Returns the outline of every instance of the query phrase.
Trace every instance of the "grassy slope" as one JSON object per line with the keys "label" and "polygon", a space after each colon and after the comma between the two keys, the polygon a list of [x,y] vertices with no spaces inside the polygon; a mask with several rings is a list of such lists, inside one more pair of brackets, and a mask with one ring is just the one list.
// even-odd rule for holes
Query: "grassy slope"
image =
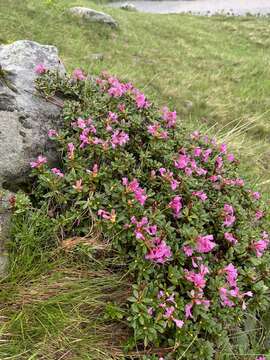
{"label": "grassy slope", "polygon": [[[59,48],[61,57],[68,68],[81,67],[94,74],[105,68],[110,72],[133,82],[161,105],[169,103],[172,107],[176,107],[182,120],[189,124],[191,128],[206,128],[227,140],[238,149],[242,148],[243,167],[255,182],[264,183],[264,188],[268,190],[270,152],[269,147],[270,72],[269,61],[270,31],[269,20],[249,18],[239,19],[209,18],[175,15],[155,15],[132,13],[102,7],[87,1],[58,0],[54,6],[49,6],[46,0],[0,0],[0,43],[10,43],[19,39],[30,39],[46,44],[54,44]],[[108,347],[104,341],[110,339],[115,330],[96,320],[96,312],[104,307],[104,294],[117,294],[119,279],[112,277],[105,268],[96,267],[91,273],[82,266],[74,266],[62,257],[49,266],[42,263],[33,273],[20,273],[29,259],[27,250],[14,271],[11,279],[3,284],[3,290],[0,295],[0,359],[96,359],[109,360],[111,356],[106,353]],[[75,4],[86,5],[111,13],[118,21],[121,29],[115,30],[97,24],[88,24],[72,19],[63,9]],[[26,227],[25,232],[33,246],[37,240],[34,235],[30,238]],[[103,60],[95,60],[92,54],[103,53]]]}

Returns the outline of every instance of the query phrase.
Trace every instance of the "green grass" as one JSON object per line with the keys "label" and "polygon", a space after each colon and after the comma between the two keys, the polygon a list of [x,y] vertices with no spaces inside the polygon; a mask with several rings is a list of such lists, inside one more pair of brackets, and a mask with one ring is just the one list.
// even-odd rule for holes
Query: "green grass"
{"label": "green grass", "polygon": [[[155,15],[139,13],[131,13],[83,0],[43,0],[0,0],[0,43],[8,44],[19,39],[29,39],[45,44],[52,44],[58,47],[61,58],[69,70],[79,66],[95,74],[105,69],[119,77],[133,82],[161,106],[167,104],[176,109],[182,122],[192,129],[201,128],[229,142],[236,152],[241,152],[242,166],[246,176],[269,194],[270,125],[270,20],[261,18],[231,18],[217,17],[207,18],[184,15]],[[112,274],[108,263],[95,263],[86,253],[84,262],[69,254],[43,252],[43,245],[52,235],[46,225],[37,224],[38,219],[32,218],[17,224],[14,243],[20,246],[11,254],[11,272],[8,278],[2,281],[0,296],[0,360],[14,359],[27,360],[82,359],[105,360],[121,358],[120,343],[127,335],[120,322],[108,323],[103,318],[105,303],[125,295],[125,284],[122,278],[124,273]],[[111,14],[121,26],[116,30],[100,24],[87,24],[68,15],[64,9],[77,5],[86,5]],[[95,54],[103,54],[97,61]]]}

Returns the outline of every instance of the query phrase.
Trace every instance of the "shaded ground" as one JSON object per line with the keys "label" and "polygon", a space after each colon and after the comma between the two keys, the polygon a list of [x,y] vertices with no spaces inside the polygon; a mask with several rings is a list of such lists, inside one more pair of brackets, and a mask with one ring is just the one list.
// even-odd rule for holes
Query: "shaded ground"
{"label": "shaded ground", "polygon": [[[136,1],[131,1],[139,11],[154,13],[186,13],[190,12],[195,14],[206,15],[212,15],[217,13],[221,13],[237,15],[243,15],[247,14],[258,15],[266,15],[270,14],[270,5],[269,0],[204,0],[164,1],[153,1],[149,0],[143,1]],[[114,7],[118,7],[125,2],[115,2],[111,5]]]}

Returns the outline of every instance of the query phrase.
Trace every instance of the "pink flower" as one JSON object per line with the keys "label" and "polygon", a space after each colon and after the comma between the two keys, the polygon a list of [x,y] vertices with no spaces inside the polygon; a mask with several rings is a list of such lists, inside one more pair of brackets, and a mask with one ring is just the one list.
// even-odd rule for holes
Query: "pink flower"
{"label": "pink flower", "polygon": [[209,180],[212,182],[216,182],[221,178],[220,175],[213,175],[209,177]]}
{"label": "pink flower", "polygon": [[148,197],[144,189],[139,186],[139,183],[137,179],[134,179],[130,182],[129,183],[127,178],[122,178],[122,184],[125,186],[127,191],[133,192],[135,199],[143,206]]}
{"label": "pink flower", "polygon": [[79,117],[76,121],[71,124],[74,128],[75,127],[82,129],[85,129],[86,127],[86,121],[84,119],[80,118]]}
{"label": "pink flower", "polygon": [[221,156],[218,156],[216,160],[216,168],[217,170],[221,170],[221,169],[223,166],[223,160]]}
{"label": "pink flower", "polygon": [[74,155],[75,147],[73,143],[68,143],[67,147],[68,149],[68,158],[69,160],[73,160],[74,159]]}
{"label": "pink flower", "polygon": [[227,145],[223,143],[224,144],[221,144],[219,149],[222,154],[226,154],[227,150]]}
{"label": "pink flower", "polygon": [[260,220],[264,215],[264,212],[260,210],[257,210],[255,214],[256,220]]}
{"label": "pink flower", "polygon": [[193,307],[193,303],[189,303],[185,305],[185,317],[186,319],[191,318],[193,318],[192,313],[191,311]]}
{"label": "pink flower", "polygon": [[53,129],[50,129],[48,132],[48,136],[51,138],[57,137],[58,135],[57,131]]}
{"label": "pink flower", "polygon": [[195,170],[197,174],[197,175],[202,176],[206,175],[207,174],[207,170],[206,170],[202,168],[196,168],[196,170]]}
{"label": "pink flower", "polygon": [[202,151],[203,150],[199,147],[196,147],[194,150],[193,155],[194,153],[194,157],[199,157],[201,155]]}
{"label": "pink flower", "polygon": [[180,183],[176,180],[174,179],[173,178],[170,182],[171,188],[173,191],[177,189],[178,188]]}
{"label": "pink flower", "polygon": [[239,178],[235,179],[235,185],[240,186],[244,186],[245,183],[243,179]]}
{"label": "pink flower", "polygon": [[208,163],[209,158],[212,153],[212,149],[210,148],[206,150],[205,150],[202,155],[202,161],[206,163],[207,161]]}
{"label": "pink flower", "polygon": [[179,154],[179,156],[177,160],[177,161],[174,162],[175,167],[179,169],[184,169],[188,164],[190,160],[189,156],[188,156],[184,154]]}
{"label": "pink flower", "polygon": [[147,108],[151,105],[150,104],[146,99],[145,95],[142,93],[138,92],[135,99],[136,103],[138,109]]}
{"label": "pink flower", "polygon": [[73,187],[76,191],[81,192],[83,189],[82,183],[82,179],[78,180],[77,180],[75,184],[74,186],[73,184]]}
{"label": "pink flower", "polygon": [[103,219],[111,221],[113,223],[115,222],[116,218],[116,214],[114,209],[111,210],[111,213],[107,211],[101,209],[99,210],[98,211],[98,215],[102,217]]}
{"label": "pink flower", "polygon": [[234,302],[233,302],[229,299],[227,293],[228,295],[228,290],[226,288],[222,287],[219,289],[219,293],[221,300],[221,302],[223,306],[232,307],[236,306],[235,305]]}
{"label": "pink flower", "polygon": [[190,136],[192,140],[199,140],[200,136],[200,132],[197,130],[193,132]]}
{"label": "pink flower", "polygon": [[142,206],[144,205],[146,200],[147,200],[147,196],[144,189],[140,188],[138,188],[134,193],[135,198]]}
{"label": "pink flower", "polygon": [[231,287],[236,287],[236,281],[238,276],[238,272],[234,265],[230,263],[230,264],[225,267],[222,271],[226,273],[226,278]]}
{"label": "pink flower", "polygon": [[176,319],[173,317],[172,319],[176,325],[177,328],[182,328],[184,324],[184,322],[182,320]]}
{"label": "pink flower", "polygon": [[164,107],[162,110],[163,114],[163,118],[166,122],[168,128],[170,128],[174,127],[176,123],[177,115],[176,111],[170,112],[172,111],[169,111],[168,107]]}
{"label": "pink flower", "polygon": [[203,191],[194,191],[196,192],[192,192],[192,196],[193,195],[197,197],[202,201],[203,201],[203,202],[207,200],[208,197],[207,196]]}
{"label": "pink flower", "polygon": [[257,257],[262,257],[269,244],[269,239],[265,239],[267,238],[263,239],[258,240],[260,241],[254,242],[253,241],[252,248],[253,249],[254,249]]}
{"label": "pink flower", "polygon": [[196,273],[192,271],[185,270],[185,276],[186,280],[187,280],[193,283],[195,287],[201,289],[205,287],[206,283],[206,281],[203,274],[199,273]]}
{"label": "pink flower", "polygon": [[234,213],[234,209],[231,205],[227,204],[225,204],[224,207],[224,212],[229,215],[233,215]]}
{"label": "pink flower", "polygon": [[148,315],[152,316],[154,311],[153,312],[153,308],[152,307],[148,308],[147,312],[148,314]]}
{"label": "pink flower", "polygon": [[109,111],[108,116],[109,119],[113,122],[117,122],[118,118],[118,115],[116,113]]}
{"label": "pink flower", "polygon": [[236,219],[235,216],[227,215],[226,216],[224,221],[223,224],[225,227],[229,227],[233,225]]}
{"label": "pink flower", "polygon": [[167,307],[165,310],[165,312],[164,317],[168,319],[171,318],[175,310],[175,307],[173,306],[169,306],[171,307]]}
{"label": "pink flower", "polygon": [[182,198],[179,196],[177,196],[173,198],[169,204],[169,207],[173,210],[174,216],[174,217],[179,218],[180,214],[180,212],[183,206],[182,203]]}
{"label": "pink flower", "polygon": [[125,104],[119,104],[118,106],[118,110],[121,112],[125,112],[126,108]]}
{"label": "pink flower", "polygon": [[77,80],[81,81],[86,80],[86,76],[84,75],[82,70],[78,68],[74,70],[72,74],[72,78],[75,80]]}
{"label": "pink flower", "polygon": [[184,169],[186,175],[189,176],[191,176],[193,172],[191,168],[187,167]]}
{"label": "pink flower", "polygon": [[40,75],[46,72],[47,71],[46,67],[42,64],[41,63],[36,65],[34,70],[36,74],[39,74]]}
{"label": "pink flower", "polygon": [[158,131],[160,127],[160,125],[156,123],[157,124],[154,124],[147,126],[147,130],[150,134],[154,136],[158,136]]}
{"label": "pink flower", "polygon": [[212,251],[213,249],[217,244],[213,242],[213,235],[207,235],[205,236],[198,236],[196,242],[197,242],[196,246],[196,250],[201,253],[207,253]]}
{"label": "pink flower", "polygon": [[87,173],[91,175],[91,176],[95,178],[98,174],[99,168],[98,169],[98,164],[94,164],[94,165],[92,169],[93,170],[86,170]]}
{"label": "pink flower", "polygon": [[157,263],[163,264],[172,257],[172,255],[171,248],[164,242],[166,241],[161,241],[156,247],[150,250],[150,252],[144,257],[148,260],[150,260]]}
{"label": "pink flower", "polygon": [[126,144],[129,140],[129,135],[123,131],[117,130],[112,134],[111,141],[112,147],[114,148],[119,145],[120,146],[122,146]]}
{"label": "pink flower", "polygon": [[190,246],[184,245],[183,248],[182,248],[186,256],[190,257],[191,255],[192,257],[193,251],[193,250]]}
{"label": "pink flower", "polygon": [[235,159],[234,155],[233,154],[229,154],[227,155],[227,159],[229,162],[233,162]]}
{"label": "pink flower", "polygon": [[227,204],[224,205],[224,210],[225,216],[223,224],[225,227],[229,227],[231,226],[235,223],[236,219],[236,217],[234,215],[234,209],[231,205]]}
{"label": "pink flower", "polygon": [[265,356],[260,356],[255,359],[257,360],[266,360]]}
{"label": "pink flower", "polygon": [[237,243],[237,239],[233,236],[234,235],[228,232],[225,232],[224,234],[224,238],[228,241],[233,244],[236,244]]}
{"label": "pink flower", "polygon": [[122,180],[124,185],[128,186],[128,190],[132,192],[135,192],[138,188],[139,190],[139,184],[138,180],[134,178],[130,183],[127,182],[127,178],[123,178]]}
{"label": "pink flower", "polygon": [[64,177],[64,174],[61,172],[62,171],[57,168],[52,168],[51,170],[53,174],[54,174],[60,177]]}
{"label": "pink flower", "polygon": [[32,162],[30,162],[31,169],[32,168],[39,168],[45,164],[46,162],[47,164],[47,158],[41,155],[39,155],[36,161]]}
{"label": "pink flower", "polygon": [[116,97],[114,98],[121,97],[124,93],[124,92],[121,86],[114,86],[116,87],[111,87],[108,92],[111,97]]}
{"label": "pink flower", "polygon": [[258,192],[251,192],[251,195],[254,200],[259,200],[261,196],[262,195]]}

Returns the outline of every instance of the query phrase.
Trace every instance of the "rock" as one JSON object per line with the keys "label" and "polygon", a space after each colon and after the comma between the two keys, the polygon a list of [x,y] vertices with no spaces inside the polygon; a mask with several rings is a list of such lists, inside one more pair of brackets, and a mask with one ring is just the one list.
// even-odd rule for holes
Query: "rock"
{"label": "rock", "polygon": [[102,53],[94,53],[89,55],[89,59],[95,61],[103,61],[104,59],[104,54]]}
{"label": "rock", "polygon": [[10,207],[9,198],[13,195],[9,192],[1,192],[0,195],[0,276],[5,274],[7,269],[8,261],[8,256],[6,246],[7,241],[9,238],[9,233],[11,214],[11,205]]}
{"label": "rock", "polygon": [[137,11],[137,10],[134,4],[130,3],[125,3],[121,5],[120,8],[120,9],[128,11]]}
{"label": "rock", "polygon": [[47,133],[50,128],[58,128],[60,109],[54,104],[47,102],[36,94],[34,81],[36,77],[34,69],[36,65],[40,63],[44,64],[46,68],[53,68],[58,69],[60,73],[64,73],[65,70],[58,57],[58,50],[53,46],[42,45],[31,41],[23,40],[15,42],[10,45],[6,45],[0,46],[0,159],[0,188],[3,187],[14,190],[17,183],[25,182],[30,169],[29,162],[34,159],[40,154],[46,154],[53,162],[56,158],[52,143],[48,139]]}
{"label": "rock", "polygon": [[89,8],[83,7],[73,7],[68,10],[71,14],[80,18],[82,18],[90,22],[96,22],[105,24],[109,25],[113,27],[117,27],[118,23],[109,15],[102,12],[99,12]]}

